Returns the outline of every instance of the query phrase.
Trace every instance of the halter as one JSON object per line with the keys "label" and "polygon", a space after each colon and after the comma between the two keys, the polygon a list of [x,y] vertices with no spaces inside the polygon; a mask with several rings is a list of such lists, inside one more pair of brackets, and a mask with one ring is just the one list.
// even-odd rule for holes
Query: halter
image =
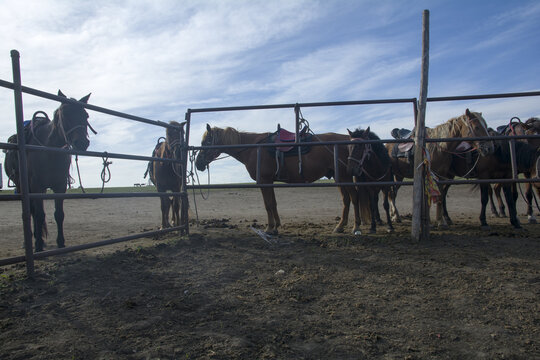
{"label": "halter", "polygon": [[[65,127],[64,120],[65,120],[64,116],[63,111],[59,111],[64,104],[57,110],[58,114],[59,126],[61,133],[68,148],[73,148],[73,144],[72,143],[69,139],[69,135],[76,130],[80,128],[86,129],[84,128],[88,127],[94,134],[98,134],[97,133],[91,126],[88,121],[88,119],[85,119],[85,124],[83,125],[77,125],[73,127],[66,132]],[[85,135],[86,137],[87,135],[87,131]]]}
{"label": "halter", "polygon": [[[382,179],[387,175],[390,170],[389,166],[380,178],[376,178],[370,175],[363,166],[365,161],[370,159],[372,154],[374,154],[371,143],[367,143],[369,144],[365,144],[365,149],[360,160],[352,156],[349,156],[348,159],[353,161],[357,163],[359,168],[359,174],[355,176],[360,177],[364,173],[370,180],[374,181],[378,181]],[[357,138],[352,138],[351,141],[362,141],[365,139]]]}

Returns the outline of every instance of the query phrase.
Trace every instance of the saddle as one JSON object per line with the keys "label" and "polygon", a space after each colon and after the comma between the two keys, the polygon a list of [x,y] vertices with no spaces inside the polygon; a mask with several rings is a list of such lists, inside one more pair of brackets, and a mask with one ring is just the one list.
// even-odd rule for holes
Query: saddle
{"label": "saddle", "polygon": [[[35,113],[32,120],[25,120],[23,123],[23,128],[25,140],[25,143],[29,143],[34,133],[35,129],[50,122],[49,117],[37,117]],[[17,144],[17,134],[12,134],[8,139],[8,143]],[[4,151],[6,154],[9,150],[4,149]],[[15,149],[11,151],[16,151]]]}
{"label": "saddle", "polygon": [[[412,163],[414,154],[414,142],[407,142],[405,143],[397,143],[393,146],[392,151],[392,157],[397,158],[406,158],[409,163]],[[408,139],[412,138],[412,130],[407,129],[403,128],[399,129],[400,128],[395,128],[391,131],[391,135],[396,139]]]}
{"label": "saddle", "polygon": [[[296,134],[285,129],[280,127],[278,123],[278,128],[276,132],[269,137],[269,143],[274,143],[283,144],[294,143],[296,140]],[[278,146],[274,148],[272,147],[268,148],[273,154],[276,150],[283,153],[286,155],[296,155],[299,153],[297,151],[293,151],[294,146]],[[311,142],[312,135],[308,133],[308,128],[306,125],[299,133],[299,142]],[[301,154],[309,153],[310,147],[306,146],[301,146]]]}
{"label": "saddle", "polygon": [[[308,153],[312,148],[309,146],[278,146],[274,147],[267,147],[268,151],[276,157],[276,167],[277,167],[275,175],[277,180],[286,181],[287,175],[283,165],[285,157],[293,156],[297,156]],[[268,139],[268,143],[289,144],[296,142],[296,134],[280,127],[278,123],[278,129]],[[308,133],[309,127],[305,125],[299,133],[299,142],[311,142],[312,135]],[[300,161],[300,172],[301,170],[301,158]]]}

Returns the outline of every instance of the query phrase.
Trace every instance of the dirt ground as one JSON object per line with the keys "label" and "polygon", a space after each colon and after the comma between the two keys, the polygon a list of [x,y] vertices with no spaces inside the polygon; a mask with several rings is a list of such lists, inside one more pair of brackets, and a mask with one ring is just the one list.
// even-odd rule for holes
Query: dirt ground
{"label": "dirt ground", "polygon": [[[487,218],[493,229],[482,232],[479,225],[479,193],[470,191],[470,186],[456,186],[450,190],[449,209],[455,223],[449,230],[432,229],[430,241],[415,243],[410,240],[411,188],[400,189],[398,203],[404,220],[391,235],[381,226],[376,234],[356,236],[349,233],[332,234],[340,212],[340,198],[335,188],[295,189],[276,189],[283,227],[272,245],[257,235],[251,228],[263,229],[266,218],[259,190],[211,190],[208,201],[195,197],[200,225],[195,225],[195,202],[190,194],[192,222],[189,237],[172,234],[156,239],[143,239],[36,261],[36,278],[28,280],[23,264],[0,267],[0,359],[489,359],[540,359],[540,225],[526,225],[523,200],[518,201],[523,230],[513,230],[507,219]],[[151,198],[66,201],[66,246],[158,229],[160,219],[158,199]],[[4,202],[0,204],[0,258],[23,255],[20,202]],[[54,248],[55,228],[51,201],[46,207],[49,232],[48,248]]]}

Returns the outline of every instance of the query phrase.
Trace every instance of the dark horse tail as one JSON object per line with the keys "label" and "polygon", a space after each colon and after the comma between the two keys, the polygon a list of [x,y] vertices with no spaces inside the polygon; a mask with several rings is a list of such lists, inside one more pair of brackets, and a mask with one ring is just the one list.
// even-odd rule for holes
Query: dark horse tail
{"label": "dark horse tail", "polygon": [[357,186],[357,199],[359,204],[360,212],[360,217],[363,224],[371,224],[371,214],[369,194],[369,188],[365,186]]}

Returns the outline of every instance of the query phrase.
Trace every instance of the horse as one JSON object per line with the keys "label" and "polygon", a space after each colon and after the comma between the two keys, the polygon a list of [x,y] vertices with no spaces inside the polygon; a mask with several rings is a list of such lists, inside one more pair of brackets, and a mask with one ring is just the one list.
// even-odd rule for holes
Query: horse
{"label": "horse", "polygon": [[[89,115],[81,103],[87,104],[90,94],[79,99],[79,103],[64,102],[55,110],[52,122],[42,111],[37,112],[24,131],[27,144],[32,145],[72,149],[85,152],[90,143],[88,137],[88,127],[96,134],[95,130],[91,127],[88,121]],[[45,193],[48,188],[52,189],[54,193],[65,193],[68,185],[71,155],[69,154],[46,151],[28,151],[27,156],[28,177],[29,193]],[[43,237],[47,236],[43,199],[31,199],[30,203],[34,229],[35,247],[36,253],[44,250],[44,244]],[[5,150],[5,170],[9,180],[14,183],[17,193],[21,191],[19,175],[18,150]],[[55,211],[54,215],[57,226],[57,246],[61,248],[65,247],[65,240],[63,230],[64,213],[63,206],[63,199],[55,199]],[[13,135],[7,140],[11,143],[17,143],[17,136]],[[57,96],[68,99],[59,89]]]}
{"label": "horse", "polygon": [[[370,131],[370,127],[364,130],[358,129],[353,132],[347,129],[351,140],[356,142],[348,146],[349,152],[347,167],[347,171],[354,176],[357,182],[393,181],[393,175],[391,161],[387,151],[382,143],[365,143],[364,140],[381,140],[376,134]],[[368,189],[371,217],[371,224],[370,233],[376,233],[378,202],[377,195],[381,190],[384,194],[383,201],[383,207],[386,213],[387,223],[387,232],[393,232],[394,230],[390,216],[389,205],[389,192],[393,190],[391,186],[370,186]]]}
{"label": "horse", "polygon": [[[308,152],[301,155],[301,161],[299,165],[298,149],[292,148],[294,156],[280,156],[283,147],[271,147],[260,149],[260,173],[259,178],[260,184],[271,184],[275,181],[280,181],[288,183],[311,183],[323,177],[331,178],[335,176],[333,147],[324,146],[306,145],[301,149]],[[207,126],[201,142],[201,146],[222,145],[234,145],[276,143],[275,137],[282,132],[269,133],[263,133],[241,132],[230,127],[223,128]],[[257,180],[257,148],[240,148],[210,149],[201,149],[197,155],[195,164],[198,170],[202,171],[223,152],[231,156],[243,164],[253,180]],[[341,219],[333,231],[342,233],[348,221],[349,207],[352,200],[354,211],[355,221],[353,233],[358,234],[360,230],[360,210],[364,221],[369,221],[369,208],[366,193],[356,191],[355,186],[338,187],[342,197],[343,206]],[[277,208],[275,193],[273,187],[260,187],[263,198],[268,220],[265,232],[269,234],[278,234],[278,229],[281,223]],[[346,171],[346,165],[348,153],[346,145],[338,145],[338,169],[341,182],[352,182],[352,177]],[[342,141],[349,141],[349,135],[333,133],[322,133],[309,136],[309,142]]]}
{"label": "horse", "polygon": [[[485,156],[480,156],[474,151],[471,160],[456,156],[452,159],[451,175],[460,177],[484,179],[499,179],[512,178],[512,170],[510,149],[507,141],[501,140],[495,141],[495,150],[493,154]],[[515,148],[517,171],[520,172],[534,174],[538,177],[539,164],[540,158],[540,148],[536,148],[525,142],[515,142]],[[510,183],[503,183],[502,188],[507,203],[510,222],[516,229],[522,228],[517,217],[517,212],[515,202],[515,197]],[[481,207],[480,220],[482,229],[491,229],[486,221],[486,208],[488,201],[490,184],[480,184],[481,194]],[[471,168],[471,162],[476,164]]]}
{"label": "horse", "polygon": [[[430,170],[436,176],[442,178],[448,178],[453,154],[468,151],[472,148],[478,149],[479,153],[483,156],[493,153],[494,149],[493,143],[489,140],[475,140],[460,143],[455,141],[447,142],[430,142],[426,144],[426,150],[430,163]],[[426,138],[451,138],[484,137],[488,136],[487,124],[480,112],[474,112],[466,109],[465,114],[449,119],[444,123],[432,128],[426,128]],[[393,170],[396,181],[401,181],[405,178],[414,178],[414,162],[410,156],[400,156],[398,149],[406,146],[404,145],[393,144],[389,143],[386,147],[390,156]],[[442,201],[436,201],[437,207],[436,217],[438,226],[444,228],[453,223],[450,218],[443,211]],[[400,218],[395,203],[396,191],[391,193],[391,211],[394,221],[399,222]],[[443,200],[446,195],[443,190],[441,194]],[[412,151],[411,147],[407,151]]]}
{"label": "horse", "polygon": [[[169,162],[155,161],[150,161],[148,165],[148,171],[151,181],[155,185],[158,192],[164,192],[169,191],[176,192],[180,192],[182,188],[182,175],[183,173],[178,164]],[[183,127],[185,122],[179,123],[175,121],[170,121],[169,124],[177,127],[176,129],[170,128],[166,128],[166,138],[160,138],[152,153],[152,157],[180,160],[182,157],[181,148],[184,142],[184,131]],[[182,199],[178,196],[172,196],[172,199],[166,195],[160,197],[161,207],[161,229],[172,227],[169,221],[169,210],[172,209],[172,222],[175,227],[181,225],[181,220],[179,212]]]}
{"label": "horse", "polygon": [[[526,135],[540,135],[540,118],[530,117],[524,124],[519,118],[515,117],[510,120],[509,124],[498,127],[497,130],[498,135],[507,135],[511,136]],[[502,184],[495,184],[493,187],[493,192],[489,192],[490,198],[489,196],[492,213],[497,217],[501,216],[506,217],[505,207],[501,197]],[[534,215],[532,205],[534,193],[533,191],[534,183],[526,183],[525,199],[527,203],[527,215],[529,223],[538,223]],[[540,145],[540,138],[534,139],[520,139],[516,140],[528,143],[537,149]],[[516,183],[512,187],[514,198],[516,201],[518,196]],[[495,195],[498,205],[498,211],[494,204],[492,193]],[[530,178],[531,174],[526,172],[524,177]],[[540,191],[537,187],[537,192],[540,198]]]}

